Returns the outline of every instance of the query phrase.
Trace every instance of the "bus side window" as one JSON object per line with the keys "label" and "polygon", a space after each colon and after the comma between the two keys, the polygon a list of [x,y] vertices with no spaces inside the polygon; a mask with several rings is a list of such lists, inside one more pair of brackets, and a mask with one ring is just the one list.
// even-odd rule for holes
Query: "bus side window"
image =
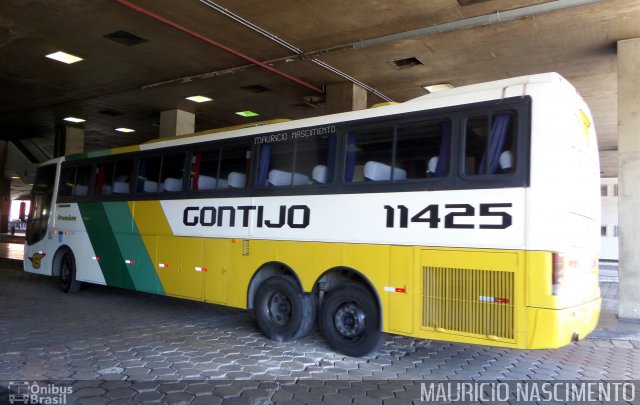
{"label": "bus side window", "polygon": [[185,159],[186,155],[182,152],[180,153],[168,153],[162,157],[162,166],[160,180],[161,180],[160,184],[161,186],[160,191],[171,192],[175,192],[182,191],[183,185]]}
{"label": "bus side window", "polygon": [[85,196],[89,195],[89,190],[92,172],[92,165],[84,165],[78,167],[77,171],[75,184],[72,190],[72,195],[77,196]]}
{"label": "bus side window", "polygon": [[155,193],[159,191],[159,186],[158,182],[160,171],[160,166],[161,160],[160,156],[152,156],[139,159],[136,191],[140,193]]}
{"label": "bus side window", "polygon": [[507,174],[512,172],[515,165],[514,149],[515,145],[515,115],[511,112],[500,112],[500,113],[480,115],[469,117],[466,122],[464,174],[472,176],[479,175],[486,175]]}
{"label": "bus side window", "polygon": [[407,174],[406,179],[417,179],[435,177],[445,177],[449,171],[451,128],[449,120],[442,120],[399,126],[397,130],[395,165],[403,169]]}
{"label": "bus side window", "polygon": [[194,152],[191,159],[191,178],[190,183],[192,191],[205,191],[223,188],[227,188],[227,179],[218,179],[218,173],[220,152],[217,148],[213,150],[206,150]]}
{"label": "bus side window", "polygon": [[60,178],[58,196],[72,196],[72,191],[75,185],[77,167],[66,167],[62,169]]}
{"label": "bus side window", "polygon": [[260,155],[257,186],[264,187],[300,186],[314,184],[327,184],[333,180],[333,173],[336,142],[335,134],[325,136],[313,136],[305,138],[301,138],[291,142],[282,143],[262,144],[260,148]]}
{"label": "bus side window", "polygon": [[114,174],[114,179],[112,185],[112,194],[129,194],[131,190],[131,185],[133,177],[133,167],[134,167],[132,159],[122,159],[116,161],[115,165]]}
{"label": "bus side window", "polygon": [[248,173],[250,165],[251,146],[243,144],[241,145],[235,145],[223,146],[221,151],[219,179],[221,186],[216,188],[220,189],[225,182],[228,188],[245,188],[248,177]]}
{"label": "bus side window", "polygon": [[347,145],[345,167],[345,182],[359,182],[367,180],[374,181],[391,180],[392,177],[395,180],[407,175],[405,171],[397,166],[392,169],[393,128],[377,128],[369,130],[355,131],[350,133],[347,138]]}
{"label": "bus side window", "polygon": [[96,168],[94,195],[112,195],[112,184],[113,178],[114,162],[107,162],[105,163],[99,163]]}

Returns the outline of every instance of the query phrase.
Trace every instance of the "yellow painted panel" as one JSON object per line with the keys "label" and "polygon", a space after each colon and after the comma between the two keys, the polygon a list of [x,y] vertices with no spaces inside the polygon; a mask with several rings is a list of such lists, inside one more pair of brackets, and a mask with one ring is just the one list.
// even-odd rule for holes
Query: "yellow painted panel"
{"label": "yellow painted panel", "polygon": [[110,152],[112,155],[117,154],[119,154],[131,152],[136,152],[140,150],[139,146],[137,145],[133,145],[131,146],[127,146],[115,148],[111,149]]}
{"label": "yellow painted panel", "polygon": [[231,244],[242,243],[240,240],[220,239],[204,239],[203,252],[203,264],[208,270],[204,275],[204,301],[222,304],[226,304],[228,299],[227,295],[228,287],[227,283],[230,270],[228,258]]}
{"label": "yellow painted panel", "polygon": [[563,309],[527,308],[528,314],[528,330],[530,331],[526,344],[522,344],[522,348],[536,349],[561,347],[571,343],[573,335],[576,334],[580,340],[584,339],[587,335],[595,329],[598,323],[601,303],[601,298],[570,308]]}
{"label": "yellow painted panel", "polygon": [[158,237],[157,241],[157,270],[164,288],[165,294],[175,296],[200,300],[203,298],[203,278],[204,268],[202,254],[203,242],[203,238],[177,237]]}
{"label": "yellow painted panel", "polygon": [[389,287],[400,288],[406,290],[403,292],[382,292],[381,294],[388,296],[388,310],[385,311],[386,320],[385,324],[390,326],[387,328],[392,332],[407,334],[411,334],[414,329],[413,304],[415,297],[419,295],[419,286],[415,285],[413,280],[414,272],[414,249],[410,247],[393,246],[390,248],[389,279]]}
{"label": "yellow painted panel", "polygon": [[447,267],[465,269],[490,269],[498,271],[512,271],[518,264],[518,258],[514,251],[494,250],[479,250],[445,249],[424,249],[422,255],[422,263],[429,263],[430,266],[437,267]]}
{"label": "yellow painted panel", "polygon": [[171,228],[166,218],[159,201],[137,201],[135,202],[129,202],[129,206],[135,221],[139,234],[144,235],[169,236],[173,235]]}
{"label": "yellow painted panel", "polygon": [[296,272],[302,284],[303,288],[306,292],[310,292],[318,278],[321,274],[327,270],[335,267],[341,265],[342,258],[341,249],[334,244],[310,242],[279,242],[275,259],[286,264]]}

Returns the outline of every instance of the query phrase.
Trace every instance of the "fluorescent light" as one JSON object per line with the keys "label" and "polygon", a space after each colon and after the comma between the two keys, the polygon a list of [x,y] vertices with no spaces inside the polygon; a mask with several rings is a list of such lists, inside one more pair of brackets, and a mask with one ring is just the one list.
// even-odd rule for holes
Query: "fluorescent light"
{"label": "fluorescent light", "polygon": [[47,58],[53,59],[67,64],[71,64],[82,60],[84,59],[79,57],[60,51],[46,55]]}
{"label": "fluorescent light", "polygon": [[452,89],[454,86],[448,83],[441,83],[439,84],[435,84],[431,85],[423,86],[424,89],[430,93],[433,93],[446,90]]}
{"label": "fluorescent light", "polygon": [[11,179],[18,180],[16,179],[20,179],[20,177],[18,176],[11,176]]}
{"label": "fluorescent light", "polygon": [[115,130],[117,131],[126,133],[135,132],[135,130],[133,129],[122,127],[120,128],[116,128]]}
{"label": "fluorescent light", "polygon": [[87,121],[84,119],[73,117],[70,116],[63,119],[64,120],[70,122],[79,123]]}
{"label": "fluorescent light", "polygon": [[199,103],[207,102],[212,101],[212,99],[204,96],[196,95],[198,96],[194,96],[186,97],[187,100],[193,101]]}
{"label": "fluorescent light", "polygon": [[243,117],[252,117],[259,116],[259,114],[252,111],[246,110],[248,111],[242,111],[234,113],[238,115],[239,115]]}

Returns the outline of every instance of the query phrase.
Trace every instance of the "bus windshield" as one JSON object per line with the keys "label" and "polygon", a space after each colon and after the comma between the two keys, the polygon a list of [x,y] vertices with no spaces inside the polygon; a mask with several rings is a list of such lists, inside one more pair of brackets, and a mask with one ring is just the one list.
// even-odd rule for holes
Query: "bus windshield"
{"label": "bus windshield", "polygon": [[26,241],[29,246],[43,239],[46,234],[51,202],[53,195],[54,185],[56,174],[56,165],[47,165],[39,168],[36,174],[36,178],[33,186],[31,198],[31,205],[27,225]]}

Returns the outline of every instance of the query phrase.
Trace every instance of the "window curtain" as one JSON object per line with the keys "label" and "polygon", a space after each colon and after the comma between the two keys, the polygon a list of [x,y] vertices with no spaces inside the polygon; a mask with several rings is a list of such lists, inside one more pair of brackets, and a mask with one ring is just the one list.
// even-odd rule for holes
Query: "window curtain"
{"label": "window curtain", "polygon": [[451,125],[448,120],[444,121],[440,124],[441,138],[441,142],[435,174],[436,177],[442,177],[446,176],[448,171],[449,165],[450,156],[451,140]]}
{"label": "window curtain", "polygon": [[488,154],[489,158],[488,163],[488,174],[495,174],[497,171],[499,163],[499,157],[504,148],[507,132],[509,125],[511,114],[507,113],[501,113],[503,114],[498,114],[493,117],[489,141],[489,147]]}
{"label": "window curtain", "polygon": [[356,134],[349,134],[347,138],[347,145],[345,167],[345,181],[349,182],[353,181],[354,171],[355,173],[356,149],[356,144],[355,146],[356,138]]}
{"label": "window curtain", "polygon": [[495,174],[498,168],[500,154],[503,150],[506,138],[507,130],[509,125],[511,114],[507,113],[500,113],[502,114],[497,114],[492,117],[491,127],[489,137],[488,151],[483,156],[480,165],[478,175]]}
{"label": "window curtain", "polygon": [[326,182],[330,182],[333,180],[335,167],[336,151],[337,139],[335,135],[329,135],[328,140],[328,145],[327,168],[327,173]]}
{"label": "window curtain", "polygon": [[258,167],[257,184],[260,187],[267,187],[268,174],[270,166],[271,148],[271,144],[262,144],[260,148],[259,165]]}

